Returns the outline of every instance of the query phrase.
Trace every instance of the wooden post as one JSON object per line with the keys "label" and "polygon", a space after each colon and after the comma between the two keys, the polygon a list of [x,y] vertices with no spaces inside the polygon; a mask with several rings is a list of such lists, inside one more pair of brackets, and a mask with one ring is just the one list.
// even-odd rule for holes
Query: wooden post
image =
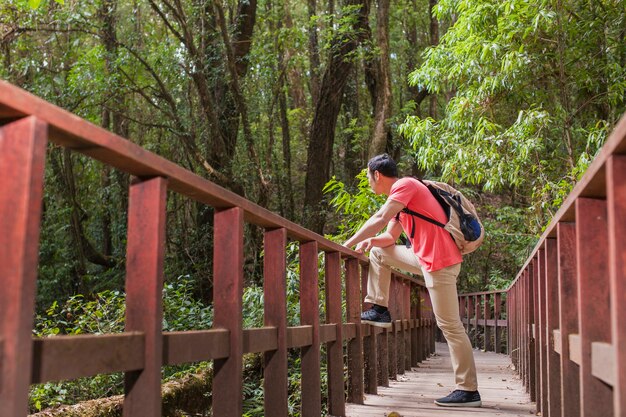
{"label": "wooden post", "polygon": [[610,286],[608,260],[608,238],[606,201],[584,198],[578,198],[575,204],[576,210],[577,269],[578,275],[578,299],[579,303],[578,318],[579,326],[581,359],[580,370],[580,386],[581,416],[586,417],[598,416],[609,417],[613,416],[613,398],[611,388],[592,374],[591,347],[591,342],[611,342],[610,324],[607,320],[610,315],[609,305],[610,295]]}
{"label": "wooden post", "polygon": [[487,322],[491,319],[491,305],[490,307],[491,295],[486,293],[483,297],[484,298],[483,313],[483,317],[485,321],[484,342],[483,347],[485,351],[493,351],[493,347],[491,339],[491,329]]}
{"label": "wooden post", "polygon": [[286,288],[286,255],[287,233],[285,228],[264,231],[264,325],[268,327],[275,327],[277,331],[277,350],[264,352],[264,406],[265,416],[272,417],[288,417],[288,385],[287,352],[286,331],[287,327]]}
{"label": "wooden post", "polygon": [[562,408],[562,417],[580,416],[580,387],[579,366],[570,360],[569,334],[578,334],[577,293],[577,285],[575,227],[574,223],[558,223],[557,227],[559,304],[559,327],[561,335],[561,344],[560,365],[562,371],[560,377]]}
{"label": "wooden post", "polygon": [[215,212],[214,219],[214,327],[226,329],[230,332],[229,343],[229,356],[223,359],[215,360],[214,366],[212,414],[221,417],[238,417],[242,416],[243,382],[242,367],[243,353],[242,306],[243,284],[243,210],[237,207]]}
{"label": "wooden post", "polygon": [[[378,336],[374,327],[368,325],[369,335],[365,337],[363,343],[364,365],[365,374],[364,375],[364,392],[370,394],[377,394],[378,378],[378,358],[379,354],[378,349]],[[367,265],[362,265],[361,270],[361,283],[362,299],[364,298],[363,295],[367,293],[367,285],[369,266]],[[369,308],[370,304],[368,303],[362,302],[362,312]]]}
{"label": "wooden post", "polygon": [[540,356],[539,341],[537,337],[537,333],[539,326],[539,272],[537,263],[533,261],[530,267],[531,295],[531,300],[530,305],[532,310],[531,319],[532,323],[531,358],[530,376],[531,382],[530,396],[532,401],[536,401],[538,408],[541,402],[536,400],[539,398],[540,382]]}
{"label": "wooden post", "polygon": [[547,381],[549,413],[550,416],[560,416],[561,410],[560,375],[561,371],[559,358],[559,354],[555,351],[554,334],[554,330],[558,330],[559,311],[558,298],[558,267],[557,244],[556,239],[549,237],[546,241],[546,334],[547,346]]}
{"label": "wooden post", "polygon": [[360,316],[361,308],[361,290],[358,260],[354,258],[350,258],[345,261],[346,273],[346,296],[347,322],[355,324],[355,338],[350,340],[347,347],[348,353],[348,402],[359,404],[363,404],[364,399],[363,372],[363,342]]}
{"label": "wooden post", "polygon": [[326,323],[336,325],[336,339],[328,343],[327,348],[328,386],[329,410],[329,414],[333,416],[345,416],[344,370],[343,357],[343,347],[342,328],[341,269],[340,265],[341,261],[339,252],[326,252],[325,273],[326,277]]}
{"label": "wooden post", "polygon": [[470,335],[470,340],[473,347],[477,347],[476,346],[475,332],[471,331],[473,330],[472,318],[474,314],[475,310],[474,305],[474,297],[472,296],[468,296],[467,299],[468,312],[467,321],[467,330],[469,337]]}
{"label": "wooden post", "polygon": [[302,395],[301,413],[302,417],[321,417],[321,395],[320,356],[319,311],[318,295],[319,291],[318,282],[318,245],[316,241],[300,244],[300,294],[301,324],[312,326],[312,345],[301,349]]}
{"label": "wooden post", "polygon": [[623,301],[623,296],[626,292],[626,262],[625,258],[626,252],[626,246],[624,239],[626,232],[626,159],[622,156],[613,156],[608,159],[607,166],[607,189],[609,244],[609,262],[611,321],[611,335],[613,347],[615,351],[614,361],[615,377],[613,389],[613,395],[614,415],[621,417],[626,416],[626,305]]}
{"label": "wooden post", "polygon": [[539,275],[538,288],[539,298],[538,302],[539,310],[539,325],[536,329],[536,335],[538,342],[538,348],[540,352],[540,358],[538,378],[538,385],[540,392],[537,396],[537,403],[540,404],[542,415],[546,416],[548,412],[548,399],[547,376],[547,352],[546,329],[546,286],[545,247],[537,251],[537,258]]}
{"label": "wooden post", "polygon": [[410,297],[414,299],[417,298],[417,302],[411,302],[410,309],[410,313],[411,321],[413,325],[411,329],[411,367],[417,367],[420,360],[419,343],[419,315],[418,311],[419,307],[419,296],[415,296],[417,288],[416,284],[409,284]]}
{"label": "wooden post", "polygon": [[134,179],[130,187],[129,195],[128,232],[126,264],[126,331],[139,331],[144,333],[144,368],[139,371],[133,371],[125,373],[125,386],[126,396],[124,401],[123,416],[140,415],[150,417],[157,417],[161,415],[161,373],[163,344],[162,331],[163,305],[162,301],[166,222],[166,201],[167,179],[158,177],[146,180]]}
{"label": "wooden post", "polygon": [[47,125],[32,116],[0,127],[0,288],[0,391],[0,417],[26,416],[28,412],[28,397],[32,366],[32,332],[36,286],[45,158],[48,129]]}
{"label": "wooden post", "polygon": [[494,350],[497,354],[502,352],[501,345],[501,336],[502,328],[498,325],[498,320],[500,320],[501,313],[502,297],[502,293],[499,292],[494,294],[494,306],[493,313],[495,326],[494,329]]}
{"label": "wooden post", "polygon": [[398,336],[397,329],[397,323],[399,310],[396,295],[397,281],[392,271],[390,280],[389,299],[389,308],[392,320],[392,326],[388,334],[388,373],[390,379],[397,379],[397,374],[398,353],[397,340]]}
{"label": "wooden post", "polygon": [[409,281],[403,281],[402,287],[403,291],[403,328],[405,352],[404,358],[405,358],[404,364],[405,370],[411,370],[412,362],[412,345],[411,341],[412,337],[411,322],[411,308],[410,304],[411,284]]}

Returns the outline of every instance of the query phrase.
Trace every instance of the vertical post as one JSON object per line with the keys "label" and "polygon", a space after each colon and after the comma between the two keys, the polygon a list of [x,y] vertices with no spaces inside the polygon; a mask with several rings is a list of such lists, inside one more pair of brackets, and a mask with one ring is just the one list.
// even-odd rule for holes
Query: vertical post
{"label": "vertical post", "polygon": [[417,329],[417,359],[419,363],[425,359],[424,347],[423,346],[424,334],[422,316],[423,318],[422,305],[422,292],[420,286],[415,286],[414,290],[416,294],[415,311],[415,316],[418,328]]}
{"label": "vertical post", "polygon": [[549,416],[560,416],[561,410],[560,376],[561,370],[560,366],[559,355],[554,348],[554,330],[558,328],[558,314],[559,310],[558,299],[558,264],[557,243],[555,238],[546,238],[546,307],[547,311],[546,318],[547,362],[547,376]]}
{"label": "vertical post", "polygon": [[497,354],[502,352],[501,345],[501,328],[498,322],[500,319],[501,313],[502,297],[502,293],[499,292],[494,294],[494,308],[493,313],[495,326],[494,329],[494,350]]}
{"label": "vertical post", "polygon": [[560,378],[562,406],[562,417],[575,416],[580,416],[580,393],[579,366],[570,360],[569,334],[578,333],[577,297],[576,266],[576,246],[575,225],[571,223],[558,223],[557,226],[559,305],[559,326],[561,334],[561,347],[560,364],[562,372]]}
{"label": "vertical post", "polygon": [[545,246],[538,251],[537,262],[538,262],[539,282],[538,288],[539,292],[539,298],[538,302],[539,310],[539,325],[536,329],[536,335],[538,342],[538,348],[540,352],[539,374],[540,388],[540,394],[537,395],[537,402],[541,407],[542,416],[548,416],[548,402],[547,379],[547,352],[546,329],[546,284],[545,251]]}
{"label": "vertical post", "polygon": [[275,327],[277,331],[277,350],[264,352],[264,406],[265,416],[272,417],[288,417],[288,385],[287,352],[286,331],[287,327],[286,288],[286,254],[287,234],[285,228],[280,228],[273,230],[265,230],[264,240],[264,325],[268,327]]}
{"label": "vertical post", "polygon": [[399,309],[396,294],[397,288],[397,280],[394,273],[392,272],[390,281],[389,298],[389,307],[392,320],[392,326],[388,335],[388,374],[390,379],[397,379],[398,348],[397,341],[398,337],[397,328]]}
{"label": "vertical post", "polygon": [[302,392],[301,417],[321,417],[321,393],[319,320],[318,283],[318,245],[315,241],[300,244],[300,293],[301,325],[312,325],[312,346],[303,347],[301,351]]}
{"label": "vertical post", "polygon": [[[365,393],[377,395],[378,377],[378,342],[377,344],[378,337],[374,327],[368,325],[367,328],[370,334],[363,340],[363,346],[365,369],[364,381],[365,387],[364,386]],[[367,293],[367,284],[369,268],[368,265],[362,265],[361,270],[361,287],[362,295]],[[361,307],[364,312],[367,308],[368,304],[363,302]]]}
{"label": "vertical post", "polygon": [[476,345],[475,334],[476,333],[471,330],[473,329],[472,320],[475,311],[474,304],[474,297],[472,296],[468,296],[467,299],[468,312],[467,321],[467,330],[472,346],[475,347]]}
{"label": "vertical post", "polygon": [[[411,366],[414,367],[418,366],[419,360],[419,338],[418,334],[419,328],[419,320],[418,315],[419,301],[415,302],[411,302],[410,298],[410,316],[412,325],[411,330]],[[413,299],[419,297],[414,297],[417,287],[415,284],[411,283],[409,285],[409,297]]]}
{"label": "vertical post", "polygon": [[608,159],[607,166],[607,191],[609,243],[609,265],[612,342],[615,352],[615,379],[613,389],[614,414],[621,417],[626,415],[626,306],[622,298],[626,291],[626,283],[624,279],[626,275],[626,246],[624,239],[626,231],[626,158],[622,156],[613,156]]}
{"label": "vertical post", "polygon": [[243,354],[242,304],[243,286],[243,210],[237,207],[215,212],[214,220],[214,327],[226,329],[230,331],[229,346],[229,356],[223,359],[215,360],[214,366],[212,413],[221,417],[238,417],[242,416],[243,382],[242,368]]}
{"label": "vertical post", "polygon": [[31,116],[0,127],[0,288],[0,386],[0,417],[26,416],[28,411],[28,396],[32,366],[32,333],[36,287],[40,225],[46,145],[47,141],[47,125]]}
{"label": "vertical post", "polygon": [[343,349],[342,327],[341,270],[340,265],[341,261],[339,252],[326,252],[325,273],[326,277],[326,320],[327,324],[335,324],[336,328],[336,339],[328,343],[327,350],[328,382],[329,414],[333,416],[345,416],[345,411]]}
{"label": "vertical post", "polygon": [[475,312],[474,310],[475,320],[475,343],[476,347],[479,347],[480,331],[480,321],[481,301],[481,297],[477,295],[478,296],[474,296],[474,306]]}
{"label": "vertical post", "polygon": [[355,324],[355,338],[350,340],[347,347],[348,353],[348,402],[359,404],[363,404],[364,397],[363,374],[363,342],[360,316],[361,306],[361,290],[358,260],[354,258],[350,258],[345,261],[346,273],[346,296],[347,322]]}
{"label": "vertical post", "polygon": [[492,351],[493,349],[491,338],[491,329],[487,321],[491,319],[491,310],[490,306],[491,296],[490,294],[485,294],[484,296],[483,315],[485,322],[484,344],[483,345],[485,351]]}
{"label": "vertical post", "polygon": [[163,273],[166,225],[166,201],[167,179],[159,177],[145,180],[134,179],[130,187],[129,195],[126,276],[126,331],[141,331],[145,334],[144,370],[127,372],[125,376],[125,396],[123,411],[124,416],[140,415],[150,417],[157,417],[161,415],[162,324],[163,310],[162,296],[164,271]]}
{"label": "vertical post", "polygon": [[540,401],[538,401],[540,386],[540,352],[537,334],[539,326],[539,275],[538,264],[534,261],[531,264],[530,274],[531,288],[531,299],[530,304],[532,311],[531,317],[530,318],[532,322],[531,361],[530,373],[532,382],[530,393],[531,401],[536,401],[538,409],[540,406]]}
{"label": "vertical post", "polygon": [[402,286],[403,290],[403,322],[405,350],[405,360],[404,364],[405,370],[411,370],[412,362],[412,345],[411,341],[412,337],[411,320],[411,314],[410,297],[411,285],[410,281],[404,281]]}
{"label": "vertical post", "polygon": [[581,416],[589,417],[594,416],[612,417],[613,413],[613,400],[611,388],[592,375],[591,358],[591,343],[596,341],[605,342],[610,342],[610,323],[606,320],[610,315],[609,305],[610,295],[610,287],[608,260],[608,248],[607,210],[605,201],[585,198],[577,198],[576,203],[576,215],[578,290],[579,309],[578,314],[581,346],[580,384]]}

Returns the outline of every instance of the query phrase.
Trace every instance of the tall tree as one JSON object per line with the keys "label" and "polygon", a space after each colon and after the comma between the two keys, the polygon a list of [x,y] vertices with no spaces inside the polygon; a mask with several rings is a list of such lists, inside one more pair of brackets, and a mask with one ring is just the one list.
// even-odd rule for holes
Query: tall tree
{"label": "tall tree", "polygon": [[368,0],[347,0],[343,8],[343,16],[336,23],[338,27],[334,33],[330,48],[330,57],[321,82],[319,98],[316,105],[310,132],[310,140],[308,148],[303,221],[306,226],[315,232],[322,233],[326,216],[326,209],[322,203],[323,195],[323,187],[330,178],[330,170],[337,118],[340,110],[344,88],[354,64],[350,54],[355,51],[368,24]]}

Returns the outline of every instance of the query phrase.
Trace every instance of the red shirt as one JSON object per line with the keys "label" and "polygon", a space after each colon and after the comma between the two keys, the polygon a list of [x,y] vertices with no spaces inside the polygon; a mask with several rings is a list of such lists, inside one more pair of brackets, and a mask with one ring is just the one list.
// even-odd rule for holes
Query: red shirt
{"label": "red shirt", "polygon": [[[432,272],[462,262],[462,255],[448,231],[422,219],[400,212],[399,220],[405,232],[411,241],[412,247],[422,267],[427,271]],[[423,214],[444,224],[448,221],[444,211],[425,185],[415,179],[407,177],[398,180],[392,186],[388,199],[396,201],[413,211]],[[413,239],[409,237],[414,223],[415,231]]]}

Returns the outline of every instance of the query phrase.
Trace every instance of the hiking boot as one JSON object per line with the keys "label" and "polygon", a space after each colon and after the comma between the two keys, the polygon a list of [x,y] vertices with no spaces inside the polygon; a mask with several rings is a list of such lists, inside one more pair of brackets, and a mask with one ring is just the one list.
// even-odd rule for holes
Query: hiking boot
{"label": "hiking boot", "polygon": [[482,404],[480,395],[478,391],[473,391],[455,390],[447,396],[436,400],[435,399],[434,403],[440,406],[447,407],[481,407]]}
{"label": "hiking boot", "polygon": [[361,322],[373,325],[378,327],[389,328],[391,327],[391,317],[389,311],[387,310],[382,313],[380,313],[373,308],[362,312],[361,317]]}

